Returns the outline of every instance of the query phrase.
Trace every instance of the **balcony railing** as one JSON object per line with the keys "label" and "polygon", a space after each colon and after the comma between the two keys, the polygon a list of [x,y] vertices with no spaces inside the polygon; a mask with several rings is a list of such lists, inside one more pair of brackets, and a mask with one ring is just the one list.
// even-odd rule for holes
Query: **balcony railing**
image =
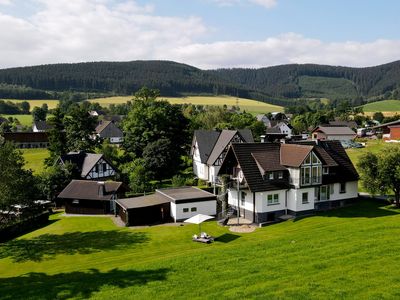
{"label": "balcony railing", "polygon": [[295,176],[297,177],[290,177],[290,183],[295,185],[306,186],[318,184],[321,184],[322,182],[322,176],[317,176],[303,177],[299,177]]}

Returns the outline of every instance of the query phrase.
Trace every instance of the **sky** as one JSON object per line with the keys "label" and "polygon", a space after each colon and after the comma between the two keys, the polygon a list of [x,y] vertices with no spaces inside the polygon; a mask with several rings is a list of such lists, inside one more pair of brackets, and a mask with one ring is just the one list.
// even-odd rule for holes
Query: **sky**
{"label": "sky", "polygon": [[398,16],[400,1],[394,0],[165,0],[0,0],[0,68],[5,68],[43,64],[100,61],[164,60],[181,62],[203,69],[246,67],[255,68],[294,63],[312,63],[360,67],[366,67],[400,60],[400,20]]}

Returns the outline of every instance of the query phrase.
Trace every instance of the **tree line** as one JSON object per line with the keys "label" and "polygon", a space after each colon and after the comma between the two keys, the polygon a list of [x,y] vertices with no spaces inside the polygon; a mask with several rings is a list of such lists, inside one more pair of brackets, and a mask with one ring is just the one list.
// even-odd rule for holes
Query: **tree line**
{"label": "tree line", "polygon": [[310,64],[300,65],[286,65],[255,69],[247,69],[241,68],[233,69],[201,70],[187,65],[166,61],[133,61],[131,62],[105,62],[66,64],[58,64],[0,70],[0,97],[4,98],[57,99],[68,97],[84,99],[106,95],[130,95],[143,86],[158,89],[163,96],[203,95],[228,95],[253,99],[285,106],[296,104],[298,99],[327,97],[334,101],[343,100],[349,101],[354,105],[359,105],[366,101],[392,98],[396,99],[400,98],[400,61],[379,66],[366,68],[353,68]]}

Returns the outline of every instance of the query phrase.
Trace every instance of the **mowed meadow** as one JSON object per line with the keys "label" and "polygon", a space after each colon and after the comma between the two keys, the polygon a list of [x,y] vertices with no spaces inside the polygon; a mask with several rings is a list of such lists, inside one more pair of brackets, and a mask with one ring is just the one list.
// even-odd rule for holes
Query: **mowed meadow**
{"label": "mowed meadow", "polygon": [[372,102],[364,105],[362,106],[363,110],[366,115],[371,116],[376,112],[381,112],[386,116],[392,116],[398,114],[400,114],[400,100],[384,100],[382,101]]}
{"label": "mowed meadow", "polygon": [[205,223],[201,229],[217,238],[215,242],[210,245],[192,242],[191,237],[198,229],[198,225],[170,226],[156,226],[144,228],[117,228],[109,217],[64,217],[59,214],[53,216],[48,226],[0,245],[0,299],[8,300],[23,299],[219,299],[395,299],[400,297],[400,262],[398,258],[400,247],[400,215],[398,210],[393,210],[384,202],[365,200],[353,206],[256,229],[253,233],[233,233],[211,221]]}
{"label": "mowed meadow", "polygon": [[[173,104],[188,104],[199,105],[220,106],[227,105],[228,107],[235,106],[239,106],[242,112],[243,111],[254,113],[283,112],[283,107],[266,103],[259,101],[241,98],[232,97],[228,96],[190,96],[186,97],[179,98],[175,97],[161,97],[158,99],[164,99],[168,101]],[[133,96],[118,96],[116,97],[100,98],[88,100],[91,102],[96,102],[103,106],[108,106],[111,104],[125,103],[128,101],[132,100]]]}

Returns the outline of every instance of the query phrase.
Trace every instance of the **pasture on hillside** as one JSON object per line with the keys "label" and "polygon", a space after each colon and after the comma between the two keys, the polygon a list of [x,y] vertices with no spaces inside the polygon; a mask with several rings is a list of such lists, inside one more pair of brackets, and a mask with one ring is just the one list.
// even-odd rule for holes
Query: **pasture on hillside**
{"label": "pasture on hillside", "polygon": [[53,109],[56,108],[59,102],[59,100],[23,100],[9,99],[5,99],[5,101],[10,101],[14,103],[20,103],[24,101],[27,101],[30,105],[31,110],[35,107],[40,107],[44,104],[47,104],[49,109]]}
{"label": "pasture on hillside", "polygon": [[117,228],[109,217],[64,217],[60,214],[53,215],[48,226],[0,245],[0,299],[153,299],[295,299],[366,299],[399,298],[400,262],[398,258],[400,225],[400,212],[388,207],[386,202],[364,200],[354,206],[317,214],[313,216],[291,220],[257,229],[252,233],[233,233],[211,221],[203,224],[202,229],[216,237],[216,241],[210,245],[192,242],[191,237],[198,229],[198,225],[170,226],[163,225],[144,228]]}
{"label": "pasture on hillside", "polygon": [[382,101],[372,102],[364,105],[362,106],[363,110],[366,114],[366,115],[371,116],[376,112],[381,112],[386,116],[391,116],[400,113],[400,100],[384,100]]}
{"label": "pasture on hillside", "polygon": [[[168,100],[171,104],[182,104],[207,105],[223,106],[224,104],[229,107],[239,105],[241,111],[246,111],[252,113],[283,112],[283,107],[275,105],[268,104],[263,102],[248,99],[225,96],[190,96],[186,97],[179,98],[173,97],[162,97],[158,98]],[[116,104],[125,103],[133,98],[132,96],[118,96],[116,97],[100,98],[88,100],[91,102],[96,102],[103,106],[108,106],[111,104]]]}

